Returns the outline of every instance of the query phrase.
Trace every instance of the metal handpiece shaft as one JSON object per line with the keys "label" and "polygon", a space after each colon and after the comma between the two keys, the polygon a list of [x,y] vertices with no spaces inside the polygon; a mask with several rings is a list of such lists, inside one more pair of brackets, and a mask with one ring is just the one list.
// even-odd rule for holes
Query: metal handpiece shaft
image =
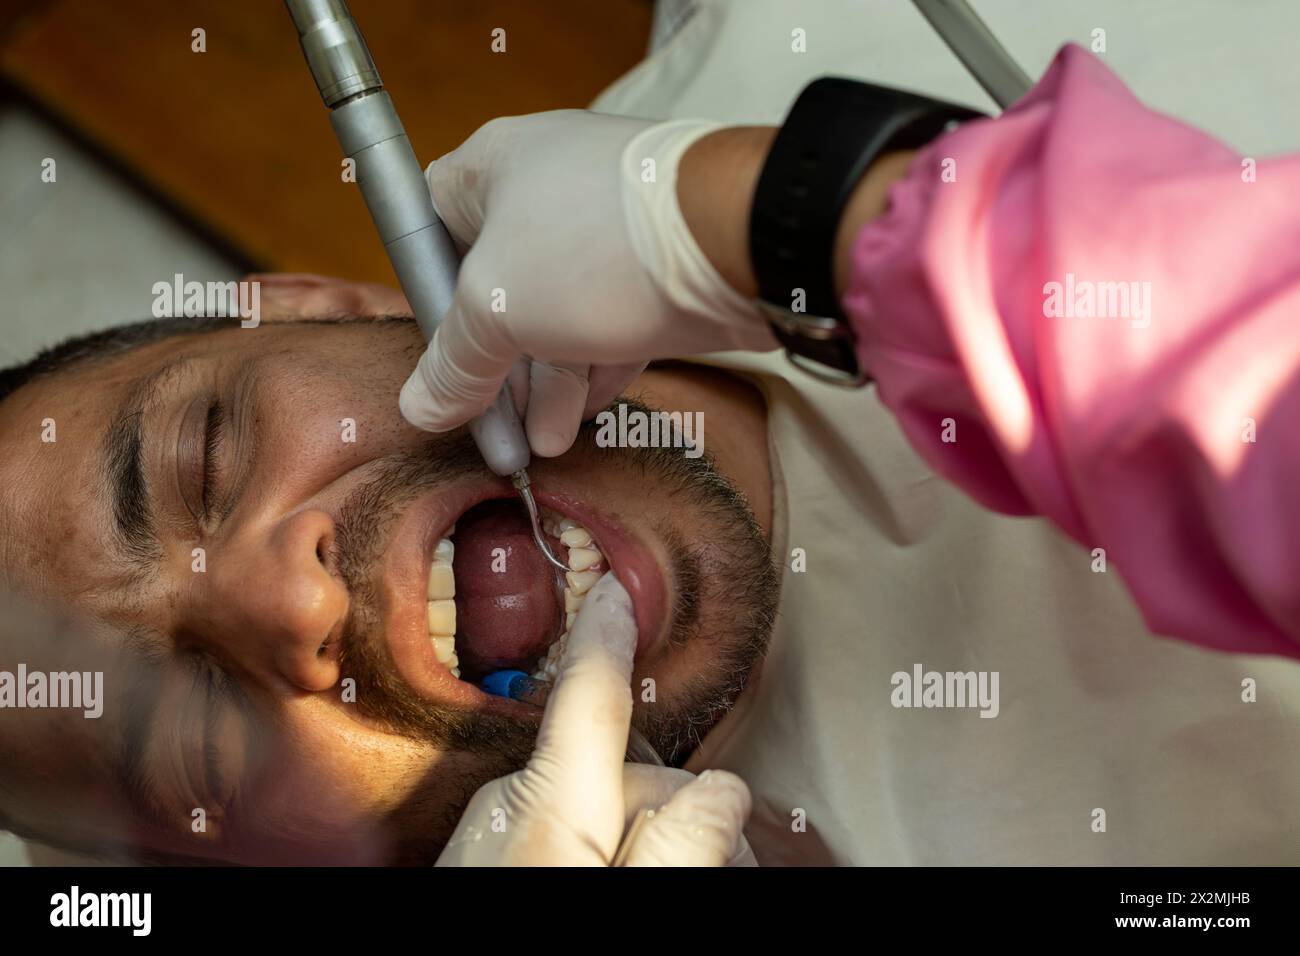
{"label": "metal handpiece shaft", "polygon": [[915,5],[953,52],[994,101],[1004,110],[1030,90],[1032,82],[966,0],[914,0]]}
{"label": "metal handpiece shaft", "polygon": [[451,238],[436,213],[418,161],[362,37],[343,0],[285,0],[300,35],[301,46],[345,156],[354,162],[356,179],[397,276],[426,340],[431,339],[453,299],[459,262]]}
{"label": "metal handpiece shaft", "polygon": [[[459,261],[451,237],[434,209],[424,175],[363,38],[344,0],[286,0],[305,56],[345,156],[355,163],[355,177],[398,279],[426,341],[430,342],[453,300]],[[468,425],[488,467],[498,475],[511,476],[517,486],[528,487],[529,446],[508,388],[504,386],[493,404]],[[529,494],[523,496],[540,550],[554,564],[558,564],[540,531],[535,503]]]}

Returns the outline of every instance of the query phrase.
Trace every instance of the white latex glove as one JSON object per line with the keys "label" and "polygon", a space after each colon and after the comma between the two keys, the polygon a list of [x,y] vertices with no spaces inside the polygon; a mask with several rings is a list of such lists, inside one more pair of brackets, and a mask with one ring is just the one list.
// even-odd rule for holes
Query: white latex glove
{"label": "white latex glove", "polygon": [[657,810],[637,828],[625,853],[625,865],[719,865],[754,862],[742,830],[751,810],[750,792],[737,775],[711,770],[697,778],[685,771],[623,763],[632,709],[630,682],[637,634],[629,596],[611,571],[592,588],[580,610],[540,728],[536,750],[525,769],[483,785],[472,798],[437,865],[610,865],[618,852],[627,826],[645,809]]}
{"label": "white latex glove", "polygon": [[732,349],[769,350],[777,345],[755,305],[730,288],[704,256],[682,218],[676,191],[678,161],[689,146],[720,124],[691,120],[657,123],[578,110],[567,110],[494,120],[480,128],[463,145],[430,165],[426,174],[435,206],[458,246],[470,248],[462,264],[453,306],[400,394],[401,412],[413,425],[431,431],[446,431],[474,417],[494,399],[506,374],[522,355],[532,359],[525,428],[534,454],[550,457],[569,449],[582,420],[605,406],[653,359]]}

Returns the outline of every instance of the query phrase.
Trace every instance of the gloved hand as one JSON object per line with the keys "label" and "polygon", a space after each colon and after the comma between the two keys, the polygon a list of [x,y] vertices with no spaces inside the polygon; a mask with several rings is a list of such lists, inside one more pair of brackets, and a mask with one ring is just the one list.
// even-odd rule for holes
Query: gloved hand
{"label": "gloved hand", "polygon": [[635,830],[623,858],[626,865],[719,865],[754,862],[742,832],[751,808],[749,791],[738,776],[711,770],[697,778],[685,771],[623,763],[632,706],[630,683],[637,634],[629,595],[611,571],[592,588],[579,612],[540,729],[536,750],[525,769],[483,785],[471,800],[437,865],[610,865],[619,850],[625,828],[645,808],[658,810]]}
{"label": "gloved hand", "polygon": [[492,401],[508,371],[524,355],[531,359],[525,428],[534,454],[552,457],[570,448],[581,421],[608,404],[652,359],[731,349],[769,350],[777,345],[755,305],[732,289],[705,257],[684,222],[677,200],[677,163],[688,147],[720,124],[691,120],[657,123],[572,109],[493,120],[425,171],[435,206],[457,244],[470,249],[463,260],[453,306],[401,393],[401,412],[413,425],[432,431],[446,431],[474,417]]}

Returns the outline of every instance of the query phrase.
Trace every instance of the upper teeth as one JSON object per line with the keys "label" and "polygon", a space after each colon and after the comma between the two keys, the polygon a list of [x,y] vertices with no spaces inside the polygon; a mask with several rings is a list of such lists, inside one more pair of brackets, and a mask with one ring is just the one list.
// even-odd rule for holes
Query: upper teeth
{"label": "upper teeth", "polygon": [[568,549],[567,563],[571,570],[565,575],[566,581],[564,592],[565,626],[560,636],[548,649],[546,655],[537,662],[537,669],[532,676],[539,679],[554,679],[566,648],[569,635],[587,593],[605,572],[602,555],[589,531],[567,518],[557,520],[554,515],[547,513],[543,525],[547,532],[558,537],[562,545]]}
{"label": "upper teeth", "polygon": [[[570,631],[586,594],[605,572],[604,559],[590,532],[570,520],[543,509],[543,526],[547,533],[557,537],[567,550],[567,563],[571,570],[566,575],[564,594],[565,625],[560,637],[550,645],[545,656],[538,660],[534,678],[553,679],[557,674]],[[456,622],[455,595],[453,526],[436,546],[429,574],[427,593],[427,618],[428,630],[438,661],[449,669],[454,677],[460,678],[459,663],[455,648]]]}
{"label": "upper teeth", "polygon": [[449,536],[455,532],[454,524],[448,531],[449,537],[442,538],[436,546],[429,574],[427,589],[427,625],[438,661],[449,669],[454,676],[459,678],[458,658],[455,652],[456,619],[455,621],[454,545]]}
{"label": "upper teeth", "polygon": [[592,542],[592,537],[590,533],[583,528],[574,526],[568,529],[559,536],[562,543],[569,548],[587,548]]}

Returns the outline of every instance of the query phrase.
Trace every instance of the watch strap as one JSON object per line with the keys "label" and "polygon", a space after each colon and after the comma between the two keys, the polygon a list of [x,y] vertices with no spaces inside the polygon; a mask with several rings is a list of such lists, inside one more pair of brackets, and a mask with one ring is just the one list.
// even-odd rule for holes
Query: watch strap
{"label": "watch strap", "polygon": [[755,191],[749,227],[750,253],[761,299],[771,321],[773,333],[801,367],[830,369],[836,381],[846,378],[861,382],[853,339],[834,289],[834,241],[845,206],[867,169],[883,152],[919,148],[943,133],[951,124],[984,116],[974,110],[900,90],[838,77],[824,77],[810,83],[796,100],[769,151]]}

